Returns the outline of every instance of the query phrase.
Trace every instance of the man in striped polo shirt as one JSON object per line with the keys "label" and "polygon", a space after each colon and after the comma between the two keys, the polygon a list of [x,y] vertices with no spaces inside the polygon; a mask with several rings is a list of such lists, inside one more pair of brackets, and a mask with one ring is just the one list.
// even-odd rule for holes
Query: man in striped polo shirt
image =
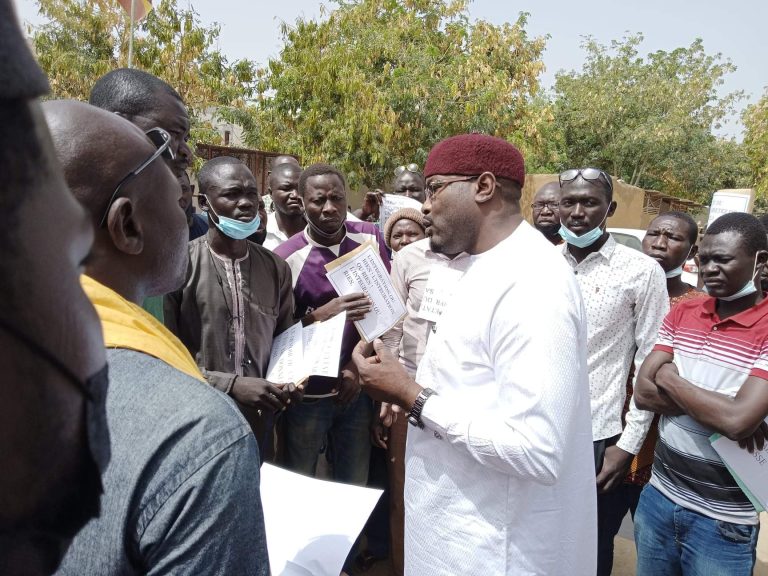
{"label": "man in striped polo shirt", "polygon": [[657,345],[640,368],[635,394],[637,407],[662,413],[651,481],[642,493],[635,517],[635,536],[638,553],[638,575],[691,574],[746,576],[752,573],[759,525],[757,513],[710,444],[709,437],[716,432],[738,442],[747,450],[762,449],[767,430],[764,420],[768,414],[768,304],[759,288],[760,274],[768,258],[768,240],[757,218],[741,212],[723,215],[710,226],[699,250],[700,270],[709,297],[682,302],[669,313],[662,326]]}

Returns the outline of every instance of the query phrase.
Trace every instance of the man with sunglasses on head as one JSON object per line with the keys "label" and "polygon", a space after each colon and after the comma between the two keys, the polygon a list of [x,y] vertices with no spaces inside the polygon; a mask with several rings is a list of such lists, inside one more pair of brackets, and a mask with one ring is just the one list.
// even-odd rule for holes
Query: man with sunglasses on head
{"label": "man with sunglasses on head", "polygon": [[208,218],[209,229],[206,235],[188,243],[189,262],[184,286],[165,297],[165,325],[182,340],[212,386],[235,399],[251,425],[258,442],[262,459],[271,460],[273,455],[272,442],[274,414],[289,407],[291,400],[299,401],[302,393],[291,383],[272,383],[265,380],[273,338],[294,324],[294,303],[290,270],[282,258],[248,240],[260,227],[259,203],[260,197],[255,177],[242,161],[233,157],[221,156],[205,162],[198,175],[201,208]]}
{"label": "man with sunglasses on head", "polygon": [[213,569],[220,574],[268,574],[269,570],[259,490],[258,448],[249,426],[232,402],[209,386],[184,345],[139,305],[147,296],[163,295],[181,286],[187,267],[187,223],[178,201],[182,193],[177,179],[163,160],[171,144],[171,136],[158,127],[146,134],[124,119],[84,103],[52,101],[43,106],[68,185],[89,214],[97,235],[81,282],[101,320],[111,379],[106,402],[106,419],[110,436],[111,461],[103,476],[102,513],[76,536],[58,572],[65,575],[100,574],[206,574]]}
{"label": "man with sunglasses on head", "polygon": [[585,346],[586,326],[583,306],[576,281],[562,258],[522,217],[520,203],[525,175],[522,154],[507,141],[482,134],[467,134],[444,139],[431,150],[426,164],[427,200],[422,208],[431,250],[444,255],[469,253],[466,271],[461,275],[428,343],[414,380],[380,340],[374,342],[375,357],[365,358],[366,344],[356,346],[353,356],[364,389],[377,399],[401,406],[411,425],[407,438],[405,498],[405,573],[423,576],[553,574],[595,575],[595,498]]}
{"label": "man with sunglasses on head", "polygon": [[560,227],[559,207],[560,193],[560,187],[559,182],[555,181],[546,184],[539,189],[534,196],[531,206],[533,223],[535,228],[540,232],[554,245],[558,245],[562,244],[563,240],[559,233]]}
{"label": "man with sunglasses on head", "polygon": [[616,210],[611,177],[597,168],[567,169],[558,176],[561,189],[559,207],[560,233],[566,243],[562,251],[579,284],[587,313],[587,347],[593,435],[598,497],[598,576],[610,575],[613,562],[613,540],[617,532],[616,515],[623,516],[634,493],[624,489],[623,482],[634,456],[639,452],[653,419],[652,413],[639,410],[632,400],[623,425],[622,414],[626,396],[626,383],[634,359],[635,374],[652,348],[661,323],[669,307],[664,272],[656,262],[640,252],[617,243],[606,230],[606,221]]}
{"label": "man with sunglasses on head", "polygon": [[[393,182],[393,194],[410,197],[422,204],[425,200],[425,179],[417,164],[412,163],[397,167],[394,172],[395,178]],[[379,212],[382,199],[384,193],[378,189],[366,194],[362,208],[355,211],[355,215],[362,220],[375,221],[379,220]],[[386,223],[380,222],[382,228]]]}

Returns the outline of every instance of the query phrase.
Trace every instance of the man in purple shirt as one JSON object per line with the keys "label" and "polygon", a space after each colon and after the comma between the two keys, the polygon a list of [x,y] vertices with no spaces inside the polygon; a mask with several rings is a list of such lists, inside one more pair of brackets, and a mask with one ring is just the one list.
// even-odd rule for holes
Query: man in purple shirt
{"label": "man in purple shirt", "polygon": [[370,450],[369,425],[373,412],[373,404],[367,394],[360,392],[357,371],[351,361],[352,351],[360,338],[352,321],[363,318],[372,306],[364,293],[339,297],[326,277],[326,265],[368,241],[378,245],[382,260],[389,269],[389,255],[380,231],[371,223],[345,221],[347,209],[345,177],[334,167],[326,164],[315,164],[305,169],[299,180],[298,189],[308,224],[304,231],[293,236],[273,251],[285,259],[291,269],[296,315],[305,325],[325,320],[339,313],[345,313],[347,317],[339,363],[340,373],[338,378],[311,378],[302,403],[285,413],[285,466],[292,470],[309,475],[314,475],[319,452],[328,436],[334,480],[365,486],[367,479]]}

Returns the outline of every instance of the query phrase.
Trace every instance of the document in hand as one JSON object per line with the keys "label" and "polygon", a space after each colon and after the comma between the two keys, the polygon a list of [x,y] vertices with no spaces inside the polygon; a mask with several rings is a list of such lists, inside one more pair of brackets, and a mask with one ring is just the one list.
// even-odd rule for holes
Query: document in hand
{"label": "document in hand", "polygon": [[718,453],[739,485],[755,507],[758,512],[768,509],[768,444],[765,445],[763,450],[752,453],[739,447],[738,443],[718,434],[714,434],[709,438],[713,447]]}
{"label": "document in hand", "polygon": [[354,322],[362,338],[367,342],[371,342],[392,328],[406,313],[405,307],[395,290],[386,267],[382,261],[377,248],[371,243],[365,242],[357,248],[326,265],[327,277],[338,294],[342,296],[354,293],[365,293],[372,302],[372,309],[362,320]]}
{"label": "document in hand", "polygon": [[338,576],[347,555],[382,493],[378,490],[315,479],[281,469],[265,463],[261,468],[260,486],[271,574],[275,576]]}
{"label": "document in hand", "polygon": [[[345,314],[338,314],[324,322],[317,322],[305,327],[299,322],[274,338],[266,378],[269,382],[278,383],[290,382],[297,384],[304,382],[311,376],[324,376],[334,378],[338,377],[342,340],[345,323]],[[323,397],[333,395],[329,393],[312,395],[308,389],[306,397]]]}
{"label": "document in hand", "polygon": [[392,194],[385,194],[382,199],[382,203],[380,207],[379,215],[380,215],[379,221],[382,228],[393,213],[403,208],[413,208],[421,212],[422,204],[416,200],[407,196]]}

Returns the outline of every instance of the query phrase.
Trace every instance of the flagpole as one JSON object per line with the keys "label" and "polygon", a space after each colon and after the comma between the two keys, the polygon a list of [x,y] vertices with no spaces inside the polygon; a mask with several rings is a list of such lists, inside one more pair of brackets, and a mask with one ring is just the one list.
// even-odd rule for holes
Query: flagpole
{"label": "flagpole", "polygon": [[134,30],[134,22],[135,4],[135,0],[131,0],[130,19],[130,25],[129,46],[127,67],[130,68],[132,67],[133,50]]}

